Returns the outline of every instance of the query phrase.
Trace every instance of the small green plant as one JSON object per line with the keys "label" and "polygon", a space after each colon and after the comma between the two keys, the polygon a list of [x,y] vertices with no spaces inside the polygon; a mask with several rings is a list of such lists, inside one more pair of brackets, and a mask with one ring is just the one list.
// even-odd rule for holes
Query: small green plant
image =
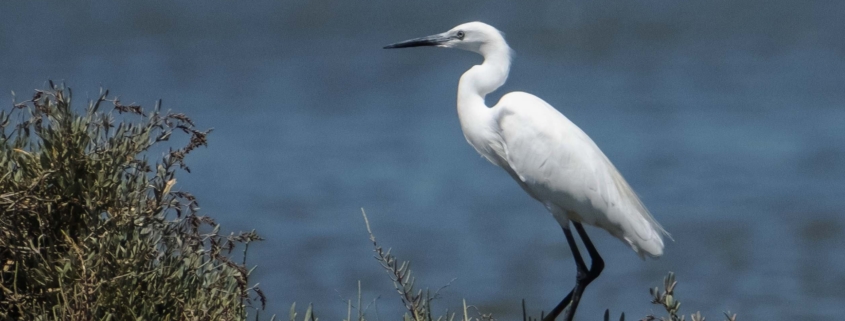
{"label": "small green plant", "polygon": [[[315,315],[313,311],[313,305],[309,304],[308,308],[306,310],[302,319],[304,321],[317,321],[319,320]],[[296,312],[296,303],[293,303],[290,310],[289,315],[289,320],[291,321],[295,321],[297,320],[298,312]]]}
{"label": "small green plant", "polygon": [[[432,293],[429,289],[421,290],[416,290],[415,285],[416,279],[412,275],[409,261],[400,261],[395,256],[390,253],[390,249],[385,250],[378,244],[369,224],[369,221],[363,208],[362,213],[370,240],[373,245],[376,259],[389,276],[401,300],[407,311],[403,316],[402,320],[407,321],[454,321],[456,314],[452,313],[450,314],[448,310],[442,315],[435,317],[432,313],[432,301],[438,298],[439,290]],[[469,315],[469,308],[464,299],[461,321],[478,321],[482,320],[493,321],[492,315],[488,314],[481,314],[474,316]]]}
{"label": "small green plant", "polygon": [[[150,112],[135,104],[124,105],[104,91],[80,113],[73,109],[71,89],[51,83],[49,90],[38,90],[31,99],[21,102],[14,101],[10,111],[0,111],[0,319],[51,320],[244,320],[253,310],[257,319],[257,301],[263,309],[265,299],[260,289],[249,284],[250,269],[245,266],[249,243],[262,239],[254,232],[220,236],[220,225],[209,217],[199,215],[197,199],[189,193],[175,188],[177,170],[190,171],[184,160],[191,151],[206,144],[208,131],[200,131],[186,115],[161,111],[159,102]],[[164,155],[155,163],[147,159],[154,149],[181,133],[188,143],[180,148],[161,149]],[[238,244],[243,247],[243,262],[234,262],[229,256]]]}
{"label": "small green plant", "polygon": [[[661,305],[667,311],[668,316],[658,318],[652,315],[647,316],[641,321],[654,321],[658,320],[663,321],[685,321],[685,316],[678,314],[681,303],[675,296],[674,292],[677,282],[673,272],[670,272],[664,279],[664,287],[662,291],[657,287],[649,289],[652,299],[651,304]],[[690,321],[706,321],[699,311],[694,314],[690,314]],[[736,314],[730,314],[730,312],[726,312],[725,315],[727,321],[736,321]]]}

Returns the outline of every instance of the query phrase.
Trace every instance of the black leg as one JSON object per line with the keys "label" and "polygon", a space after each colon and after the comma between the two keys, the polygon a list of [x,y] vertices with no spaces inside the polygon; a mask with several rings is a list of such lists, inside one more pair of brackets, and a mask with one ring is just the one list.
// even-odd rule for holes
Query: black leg
{"label": "black leg", "polygon": [[600,275],[604,267],[604,261],[600,256],[580,223],[574,221],[573,223],[586,248],[591,258],[591,266],[589,270],[583,269],[579,269],[576,279],[576,285],[573,291],[572,301],[564,316],[564,321],[571,321],[573,318],[583,292],[590,283]]}
{"label": "black leg", "polygon": [[591,260],[591,266],[589,272],[592,276],[591,281],[598,277],[604,269],[605,265],[603,260],[592,243],[589,237],[586,233],[581,223],[573,222],[573,224],[578,232],[590,256]]}
{"label": "black leg", "polygon": [[587,250],[590,255],[591,261],[590,269],[588,270],[581,256],[570,230],[566,228],[563,229],[575,260],[577,271],[575,287],[570,292],[542,321],[554,321],[567,305],[571,306],[566,311],[564,318],[565,321],[571,321],[573,318],[582,294],[586,287],[595,279],[599,276],[604,267],[604,261],[600,256],[580,223],[574,221],[573,223]]}
{"label": "black leg", "polygon": [[[579,275],[581,270],[586,270],[585,264],[581,256],[578,248],[571,231],[569,228],[563,228],[564,233],[566,237],[567,241],[576,264]],[[546,315],[543,319],[543,321],[554,321],[557,317],[569,304],[572,298],[574,291],[574,287],[557,306]]]}

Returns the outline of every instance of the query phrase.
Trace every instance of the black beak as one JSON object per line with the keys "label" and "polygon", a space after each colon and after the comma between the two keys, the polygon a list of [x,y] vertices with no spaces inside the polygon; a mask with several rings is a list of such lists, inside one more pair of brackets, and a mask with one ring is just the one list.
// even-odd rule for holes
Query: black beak
{"label": "black beak", "polygon": [[426,46],[437,46],[442,44],[450,40],[451,38],[439,34],[435,35],[412,39],[388,45],[382,48],[387,49],[404,48]]}

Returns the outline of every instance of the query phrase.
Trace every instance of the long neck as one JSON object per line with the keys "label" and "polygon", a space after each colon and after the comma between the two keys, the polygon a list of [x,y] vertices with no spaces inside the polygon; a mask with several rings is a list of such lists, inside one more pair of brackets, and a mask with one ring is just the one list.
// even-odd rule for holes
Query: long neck
{"label": "long neck", "polygon": [[[484,98],[488,94],[492,92],[504,84],[508,76],[510,64],[510,50],[502,40],[502,45],[495,48],[482,48],[481,52],[485,59],[481,65],[474,66],[463,74],[459,82],[458,89],[457,110],[463,133],[468,142],[482,155],[495,164],[502,166],[495,152],[496,148],[492,145],[495,140],[495,132],[492,126],[494,121],[491,109],[486,106]],[[486,49],[499,49],[497,50],[484,50]]]}
{"label": "long neck", "polygon": [[460,79],[458,87],[458,97],[457,102],[458,114],[466,136],[472,121],[477,123],[482,116],[489,113],[489,109],[486,105],[484,99],[486,95],[494,91],[505,83],[508,76],[511,60],[510,53],[510,49],[503,41],[500,45],[482,48],[481,52],[484,57],[484,62],[480,65],[474,66],[464,73]]}

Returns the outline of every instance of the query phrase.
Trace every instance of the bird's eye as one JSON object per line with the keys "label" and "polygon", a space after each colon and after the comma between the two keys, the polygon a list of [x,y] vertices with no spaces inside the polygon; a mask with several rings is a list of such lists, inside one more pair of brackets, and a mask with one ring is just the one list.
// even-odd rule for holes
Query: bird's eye
{"label": "bird's eye", "polygon": [[456,33],[456,37],[461,40],[465,37],[465,33],[463,31],[459,31]]}

